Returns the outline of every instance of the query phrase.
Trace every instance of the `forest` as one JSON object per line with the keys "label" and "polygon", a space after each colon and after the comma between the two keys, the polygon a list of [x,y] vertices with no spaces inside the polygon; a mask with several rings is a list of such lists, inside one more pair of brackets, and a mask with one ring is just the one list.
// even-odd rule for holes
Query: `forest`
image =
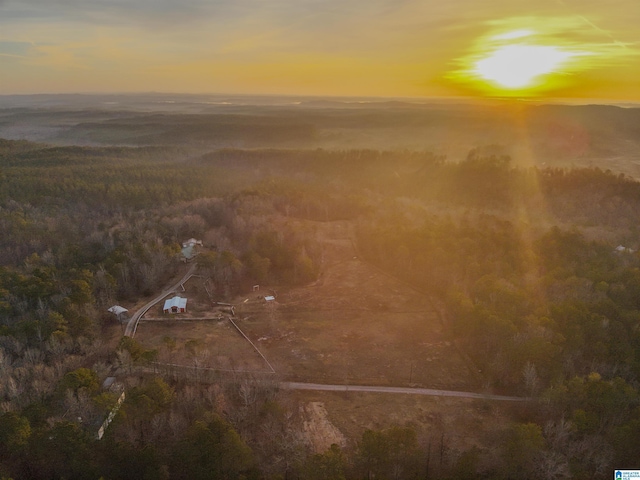
{"label": "forest", "polygon": [[[207,150],[140,140],[145,146],[65,146],[19,140],[0,141],[0,478],[131,479],[320,479],[609,478],[612,468],[637,468],[640,451],[640,182],[624,174],[594,167],[522,166],[495,145],[478,145],[459,160],[425,150],[225,147]],[[151,368],[159,353],[123,336],[107,307],[156,294],[180,271],[180,242],[193,236],[211,248],[198,258],[198,268],[210,275],[218,299],[227,301],[258,283],[290,288],[310,285],[321,277],[326,260],[318,240],[282,219],[298,219],[311,222],[347,222],[354,227],[354,245],[363,260],[426,295],[441,315],[445,337],[477,367],[486,390],[529,399],[503,409],[509,420],[496,435],[467,450],[447,450],[444,439],[431,436],[408,424],[365,430],[349,444],[314,453],[291,425],[297,409],[294,399],[273,380],[222,375],[213,385],[166,377]],[[224,123],[220,136],[242,138],[245,129],[276,142],[281,134],[312,139],[313,127],[298,124],[293,134],[287,117],[280,124]],[[101,387],[106,376],[122,377],[127,397],[101,441],[94,433],[119,399],[117,394]],[[183,119],[190,143],[209,136]],[[162,135],[148,117],[135,126]]]}

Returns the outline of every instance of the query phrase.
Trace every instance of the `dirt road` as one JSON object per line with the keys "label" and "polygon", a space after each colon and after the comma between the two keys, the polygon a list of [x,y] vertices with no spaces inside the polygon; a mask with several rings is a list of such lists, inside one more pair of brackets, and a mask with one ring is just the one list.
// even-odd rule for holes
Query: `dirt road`
{"label": "dirt road", "polygon": [[284,389],[301,390],[314,390],[325,391],[348,392],[366,392],[383,393],[406,394],[412,394],[430,396],[454,397],[478,399],[506,401],[525,401],[530,399],[524,397],[506,396],[469,392],[418,388],[416,388],[352,385],[332,385],[308,383],[290,382],[283,382],[279,385]]}

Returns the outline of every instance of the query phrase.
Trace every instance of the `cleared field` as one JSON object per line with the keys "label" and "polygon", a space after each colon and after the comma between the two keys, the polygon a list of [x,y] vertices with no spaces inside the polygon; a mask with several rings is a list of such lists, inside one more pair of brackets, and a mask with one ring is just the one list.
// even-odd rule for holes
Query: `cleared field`
{"label": "cleared field", "polygon": [[[159,352],[159,362],[164,363],[224,370],[266,372],[270,371],[268,367],[263,360],[253,348],[234,328],[228,320],[212,321],[173,321],[169,320],[164,322],[144,322],[140,324],[136,337],[141,344],[148,348],[157,348]],[[176,342],[173,348],[164,341],[165,336]]]}
{"label": "cleared field", "polygon": [[[235,321],[267,358],[282,379],[317,383],[410,386],[456,390],[479,390],[481,382],[450,341],[444,336],[441,324],[427,297],[357,258],[352,241],[352,226],[347,222],[314,222],[279,218],[314,238],[322,247],[325,266],[319,280],[310,286],[285,290],[279,288],[276,302],[265,302],[256,292],[236,299]],[[215,316],[229,315],[211,306],[201,279],[193,277],[179,294],[189,298],[188,313],[177,316],[175,320],[161,313],[161,304],[155,307],[145,316],[149,321],[141,322],[136,338],[146,347],[159,349],[161,362],[221,369],[267,371],[268,367],[249,343],[225,320],[213,320]],[[173,350],[163,340],[166,336],[175,339]],[[192,318],[208,317],[212,320],[186,321]]]}
{"label": "cleared field", "polygon": [[323,383],[339,383],[416,386],[455,389],[470,389],[478,386],[474,376],[450,342],[445,339],[437,316],[425,298],[360,261],[356,259],[334,265],[326,271],[323,280],[314,286],[281,293],[273,305],[250,303],[237,308],[238,324],[250,336],[280,373],[287,379]]}
{"label": "cleared field", "polygon": [[[271,372],[269,367],[251,345],[233,326],[229,320],[228,307],[214,307],[208,296],[201,277],[195,275],[173,293],[188,299],[187,312],[178,314],[163,314],[164,299],[153,306],[141,319],[135,337],[144,347],[159,350],[158,362],[168,364],[231,371]],[[171,298],[172,293],[165,298]]]}
{"label": "cleared field", "polygon": [[277,301],[272,304],[254,301],[239,305],[237,309],[237,321],[284,377],[292,380],[325,383],[341,383],[414,386],[454,389],[476,389],[480,386],[477,378],[443,334],[439,319],[426,297],[357,258],[350,238],[349,225],[345,222],[304,222],[306,228],[315,230],[315,238],[325,246],[326,267],[320,279],[314,285],[279,292]]}

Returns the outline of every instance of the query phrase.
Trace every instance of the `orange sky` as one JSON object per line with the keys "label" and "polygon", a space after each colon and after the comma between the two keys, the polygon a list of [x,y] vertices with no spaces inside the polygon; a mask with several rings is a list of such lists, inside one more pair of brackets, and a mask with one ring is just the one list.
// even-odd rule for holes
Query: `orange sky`
{"label": "orange sky", "polygon": [[[496,0],[492,1],[460,0],[154,0],[0,0],[0,94],[94,92],[158,92],[386,96],[495,96],[640,101],[640,47],[639,40],[640,0]],[[532,66],[533,59],[520,60],[518,51],[529,57],[534,52],[561,58],[550,67],[545,62],[527,78],[511,78]],[[503,86],[501,77],[510,78],[517,88]],[[482,67],[489,64],[493,70],[488,73]]]}

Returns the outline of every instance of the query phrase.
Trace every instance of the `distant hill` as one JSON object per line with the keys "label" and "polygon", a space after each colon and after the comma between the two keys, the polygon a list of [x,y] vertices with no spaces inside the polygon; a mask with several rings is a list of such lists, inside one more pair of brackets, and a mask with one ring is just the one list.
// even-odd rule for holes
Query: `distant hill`
{"label": "distant hill", "polygon": [[223,148],[354,149],[428,151],[452,161],[462,161],[473,148],[493,146],[512,158],[516,165],[596,167],[640,178],[640,108],[608,105],[542,105],[489,102],[482,104],[464,103],[460,100],[341,98],[221,95],[177,95],[153,94],[0,96],[0,138],[41,142],[59,145],[170,146],[188,146],[207,151]]}

